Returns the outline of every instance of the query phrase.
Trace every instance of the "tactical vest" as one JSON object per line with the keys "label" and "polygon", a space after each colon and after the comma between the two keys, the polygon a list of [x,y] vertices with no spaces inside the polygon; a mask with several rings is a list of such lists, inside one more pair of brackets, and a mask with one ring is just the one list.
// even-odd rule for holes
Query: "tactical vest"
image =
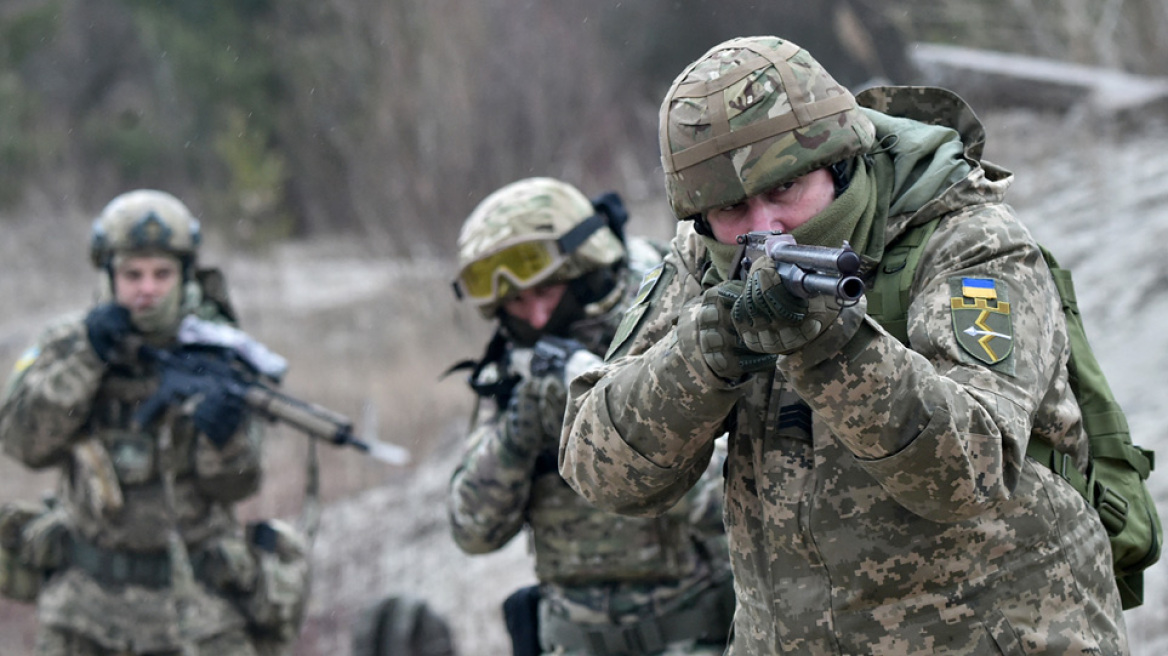
{"label": "tactical vest", "polygon": [[652,518],[630,517],[603,512],[592,506],[568,486],[558,473],[550,472],[539,476],[534,481],[527,518],[531,528],[530,538],[536,561],[536,574],[539,582],[566,585],[582,585],[592,583],[671,581],[681,579],[693,573],[697,567],[699,555],[686,523],[682,503],[664,515]]}
{"label": "tactical vest", "polygon": [[[1089,441],[1090,462],[1086,472],[1080,472],[1074,465],[1070,456],[1054,450],[1051,445],[1037,439],[1028,440],[1027,455],[1069,482],[1096,510],[1110,538],[1117,585],[1124,610],[1141,605],[1143,600],[1143,571],[1158,561],[1162,547],[1162,524],[1146,481],[1154,465],[1154,453],[1133,444],[1124,413],[1117,402],[1088,342],[1078,307],[1070,271],[1061,268],[1047,249],[1039,246],[1059,292],[1067,328],[1070,356],[1068,361],[1069,383],[1081,410],[1083,425]],[[901,342],[908,345],[907,312],[914,275],[926,245],[942,218],[910,228],[886,248],[871,288],[867,292],[868,314]]]}

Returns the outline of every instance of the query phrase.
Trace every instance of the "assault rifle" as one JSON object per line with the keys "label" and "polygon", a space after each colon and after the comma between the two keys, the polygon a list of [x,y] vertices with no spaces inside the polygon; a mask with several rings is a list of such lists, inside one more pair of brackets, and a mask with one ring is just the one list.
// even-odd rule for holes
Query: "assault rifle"
{"label": "assault rifle", "polygon": [[745,279],[753,262],[764,255],[768,256],[774,261],[784,286],[791,294],[804,299],[821,295],[832,295],[841,306],[853,306],[864,293],[864,283],[857,275],[861,262],[860,257],[845,240],[842,248],[835,248],[797,244],[792,236],[778,231],[757,231],[737,236],[739,247],[730,279]]}
{"label": "assault rifle", "polygon": [[284,361],[244,333],[232,328],[195,319],[182,325],[179,335],[180,346],[168,350],[144,345],[138,347],[139,357],[158,364],[162,373],[158,390],[141,405],[134,418],[135,425],[144,426],[170,405],[181,403],[194,396],[222,391],[243,401],[252,412],[270,421],[283,422],[315,438],[325,440],[335,445],[356,448],[384,462],[401,465],[409,462],[409,452],[401,446],[357,438],[349,418],[323,407],[282,393],[263,380],[263,375],[277,382],[285,367]]}

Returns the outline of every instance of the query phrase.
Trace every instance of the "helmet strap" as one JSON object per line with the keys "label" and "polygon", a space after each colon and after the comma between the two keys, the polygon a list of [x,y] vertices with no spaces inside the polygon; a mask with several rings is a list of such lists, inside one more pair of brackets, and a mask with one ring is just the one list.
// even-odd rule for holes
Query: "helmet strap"
{"label": "helmet strap", "polygon": [[560,237],[556,241],[562,253],[569,254],[574,252],[598,230],[608,225],[606,218],[600,214],[594,214],[582,221]]}
{"label": "helmet strap", "polygon": [[851,182],[854,169],[854,158],[849,158],[830,165],[827,168],[832,178],[835,190],[834,197],[838,199],[848,188]]}
{"label": "helmet strap", "polygon": [[714,237],[712,229],[704,214],[696,214],[689,218],[694,221],[694,229],[699,235],[713,239]]}
{"label": "helmet strap", "polygon": [[628,213],[619,194],[613,191],[609,191],[591,200],[592,205],[597,214],[605,217],[607,226],[615,234],[622,244],[626,244],[625,233],[625,226],[628,220]]}

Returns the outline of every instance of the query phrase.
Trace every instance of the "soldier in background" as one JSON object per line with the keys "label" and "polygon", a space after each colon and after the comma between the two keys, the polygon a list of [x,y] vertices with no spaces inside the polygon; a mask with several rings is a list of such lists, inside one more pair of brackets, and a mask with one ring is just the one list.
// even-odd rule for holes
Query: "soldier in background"
{"label": "soldier in background", "polygon": [[[1043,440],[1085,469],[1089,447],[1067,372],[1068,341],[1058,292],[1037,245],[1003,200],[1012,174],[980,159],[986,134],[964,101],[944,89],[879,87],[854,98],[805,49],[776,37],[753,37],[721,43],[682,71],[666,95],[661,112],[660,138],[668,195],[679,225],[664,267],[649,280],[606,364],[573,380],[559,469],[575,489],[602,508],[641,515],[661,512],[687,492],[712,455],[715,437],[728,430],[726,523],[738,599],[730,654],[866,654],[1127,653],[1127,640],[1107,535],[1098,516],[1066,479],[1026,456],[1029,440]],[[867,294],[848,308],[823,295],[804,299],[785,287],[770,256],[759,256],[742,280],[736,274],[736,235],[778,229],[802,244],[839,248],[846,239],[862,257]],[[903,289],[907,317],[886,316],[878,278],[906,268],[897,240],[915,235],[924,246],[913,278]]]}
{"label": "soldier in background", "polygon": [[566,380],[600,360],[643,274],[660,261],[661,253],[646,241],[624,238],[625,211],[617,195],[609,194],[592,203],[572,185],[551,178],[530,178],[504,186],[482,201],[465,222],[458,242],[460,270],[455,285],[462,299],[476,305],[486,319],[498,321],[496,333],[469,379],[480,400],[463,460],[450,482],[449,513],[455,542],[468,554],[482,554],[500,549],[527,525],[540,586],[522,589],[505,603],[505,612],[515,654],[722,654],[734,598],[726,569],[718,470],[699,489],[657,518],[629,518],[598,511],[572,491],[556,472],[558,442],[566,399]]}
{"label": "soldier in background", "polygon": [[34,469],[56,467],[62,471],[56,506],[28,522],[17,534],[24,538],[17,561],[42,575],[41,589],[24,589],[23,596],[38,603],[37,655],[82,656],[109,654],[159,654],[253,656],[261,642],[266,651],[278,651],[281,645],[255,638],[251,614],[270,581],[254,544],[281,545],[296,537],[275,523],[250,528],[248,537],[234,517],[233,505],[258,491],[261,480],[260,429],[240,399],[227,393],[209,393],[170,407],[143,425],[137,425],[135,411],[160,386],[157,365],[140,357],[136,344],[168,349],[176,344],[180,323],[190,316],[231,325],[235,318],[217,270],[196,268],[201,226],[183,203],[164,191],[136,190],[113,198],[93,223],[91,261],[102,273],[105,291],[99,303],[84,315],[54,323],[17,363],[0,412],[0,439],[7,454]]}

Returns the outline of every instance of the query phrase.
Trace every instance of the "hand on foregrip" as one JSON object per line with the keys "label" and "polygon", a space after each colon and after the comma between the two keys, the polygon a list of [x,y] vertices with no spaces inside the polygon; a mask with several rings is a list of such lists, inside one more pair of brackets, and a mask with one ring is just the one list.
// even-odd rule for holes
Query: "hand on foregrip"
{"label": "hand on foregrip", "polygon": [[554,376],[524,380],[517,386],[505,414],[505,428],[503,437],[510,449],[517,454],[534,458],[541,449],[553,442],[557,445],[566,408],[567,394],[562,382]]}
{"label": "hand on foregrip", "polygon": [[731,310],[740,299],[744,285],[742,281],[726,281],[704,292],[697,322],[699,348],[706,363],[715,374],[726,380],[735,381],[748,373],[774,368],[776,358],[772,355],[751,352],[745,348],[731,319]]}
{"label": "hand on foregrip", "polygon": [[839,309],[832,307],[825,296],[814,296],[810,300],[797,297],[786,288],[770,257],[762,257],[752,266],[742,294],[732,308],[732,321],[747,348],[758,353],[788,354],[797,350],[816,338],[833,320]]}
{"label": "hand on foregrip", "polygon": [[245,401],[236,395],[230,394],[224,389],[220,388],[206,393],[193,412],[191,419],[197,429],[205,435],[216,447],[223,448],[240,427],[246,413]]}
{"label": "hand on foregrip", "polygon": [[85,323],[88,339],[97,355],[105,362],[112,362],[119,356],[118,350],[127,336],[134,330],[129,311],[124,307],[115,303],[108,302],[99,305],[92,309],[85,318]]}
{"label": "hand on foregrip", "polygon": [[540,338],[532,350],[532,357],[530,368],[532,376],[536,378],[553,375],[563,378],[566,364],[577,351],[586,349],[585,345],[574,339],[548,335]]}

